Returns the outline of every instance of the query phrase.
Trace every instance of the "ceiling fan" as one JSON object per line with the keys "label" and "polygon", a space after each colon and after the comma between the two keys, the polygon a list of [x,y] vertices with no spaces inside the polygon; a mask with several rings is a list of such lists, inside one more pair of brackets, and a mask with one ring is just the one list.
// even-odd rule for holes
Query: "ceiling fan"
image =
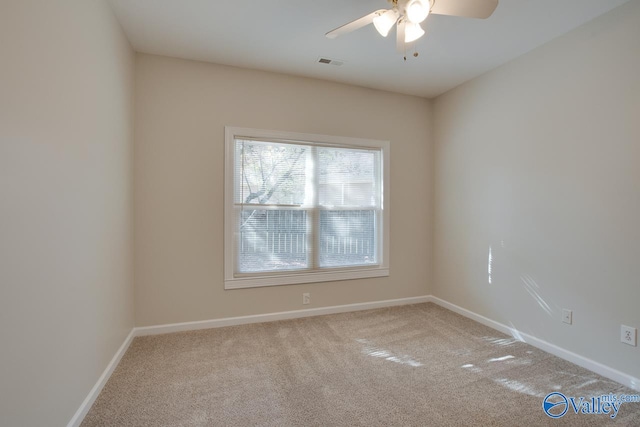
{"label": "ceiling fan", "polygon": [[[333,39],[339,36],[353,31],[373,23],[377,31],[384,37],[388,35],[395,23],[397,27],[397,36],[396,47],[399,52],[404,52],[417,40],[426,33],[420,24],[431,14],[485,19],[492,15],[498,4],[498,0],[386,0],[392,5],[392,9],[380,9],[326,33],[326,37]],[[416,51],[413,56],[418,56]]]}

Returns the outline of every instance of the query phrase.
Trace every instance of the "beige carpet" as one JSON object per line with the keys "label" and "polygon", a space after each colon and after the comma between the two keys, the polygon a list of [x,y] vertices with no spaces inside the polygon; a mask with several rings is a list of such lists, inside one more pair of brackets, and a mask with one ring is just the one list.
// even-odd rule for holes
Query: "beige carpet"
{"label": "beige carpet", "polygon": [[606,415],[575,414],[572,409],[557,421],[546,416],[542,408],[543,397],[557,390],[568,396],[588,398],[611,393],[639,394],[638,393],[433,304],[414,305],[301,319],[136,338],[83,422],[83,426],[472,426],[535,426],[558,425],[593,426],[640,426],[640,403],[624,403],[613,421]]}

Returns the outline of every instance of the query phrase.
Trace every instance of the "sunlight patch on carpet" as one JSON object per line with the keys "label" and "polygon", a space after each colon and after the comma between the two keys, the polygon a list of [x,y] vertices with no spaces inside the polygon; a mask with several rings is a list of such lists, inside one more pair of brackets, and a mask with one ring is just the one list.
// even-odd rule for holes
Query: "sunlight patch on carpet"
{"label": "sunlight patch on carpet", "polygon": [[393,354],[387,350],[375,347],[370,345],[367,340],[363,339],[357,339],[356,341],[366,346],[362,349],[362,353],[373,357],[382,358],[389,361],[414,367],[418,367],[423,366],[423,364],[413,359],[411,356],[407,355],[398,356]]}

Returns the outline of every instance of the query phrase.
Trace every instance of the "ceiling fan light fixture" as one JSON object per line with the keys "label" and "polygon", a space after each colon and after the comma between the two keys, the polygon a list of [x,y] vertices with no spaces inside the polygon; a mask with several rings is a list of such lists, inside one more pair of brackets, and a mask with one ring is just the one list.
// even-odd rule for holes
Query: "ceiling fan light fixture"
{"label": "ceiling fan light fixture", "polygon": [[375,17],[373,20],[374,25],[377,31],[384,37],[388,35],[391,29],[396,22],[398,18],[398,13],[395,9],[391,9]]}
{"label": "ceiling fan light fixture", "polygon": [[405,27],[405,43],[410,43],[418,39],[423,36],[425,32],[419,24],[411,23],[407,23]]}
{"label": "ceiling fan light fixture", "polygon": [[414,24],[418,24],[422,22],[426,19],[430,12],[429,1],[427,0],[411,0],[406,7],[406,12],[407,18],[410,22]]}

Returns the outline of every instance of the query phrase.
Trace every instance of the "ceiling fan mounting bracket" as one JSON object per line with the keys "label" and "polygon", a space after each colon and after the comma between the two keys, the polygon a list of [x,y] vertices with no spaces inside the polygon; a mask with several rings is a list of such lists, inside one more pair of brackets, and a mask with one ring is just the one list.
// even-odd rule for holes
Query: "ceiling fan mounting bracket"
{"label": "ceiling fan mounting bracket", "polygon": [[[389,4],[396,8],[400,8],[404,11],[411,0],[387,0]],[[424,0],[424,2],[429,4],[429,10],[431,10],[436,1],[437,0]]]}

